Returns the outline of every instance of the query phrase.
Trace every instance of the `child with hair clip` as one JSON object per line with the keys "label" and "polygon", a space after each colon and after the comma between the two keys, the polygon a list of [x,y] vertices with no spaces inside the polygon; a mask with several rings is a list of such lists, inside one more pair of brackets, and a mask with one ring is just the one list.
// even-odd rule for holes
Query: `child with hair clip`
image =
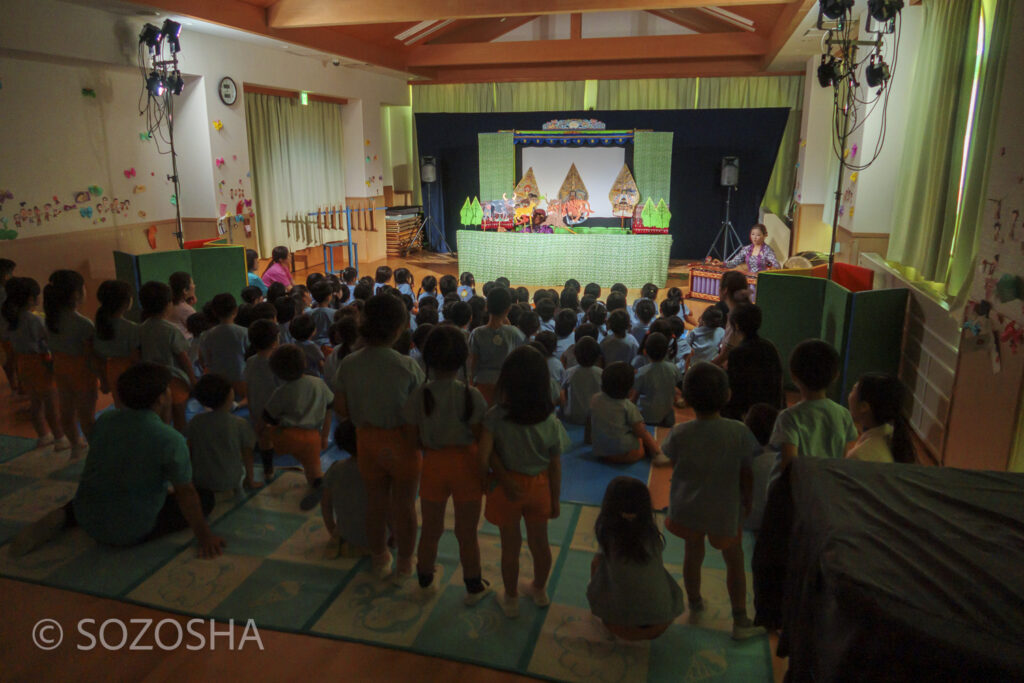
{"label": "child with hair clip", "polygon": [[215,295],[211,302],[211,310],[218,323],[202,335],[200,342],[200,357],[205,373],[216,373],[226,378],[232,385],[234,395],[240,400],[246,397],[246,387],[243,376],[248,352],[248,329],[234,323],[238,309],[235,297],[227,292]]}
{"label": "child with hair clip", "polygon": [[289,331],[294,343],[303,353],[306,360],[306,374],[323,379],[323,370],[325,363],[325,359],[322,349],[311,338],[315,332],[316,328],[311,316],[304,313],[293,319],[289,325]]}
{"label": "child with hair clip", "polygon": [[439,309],[443,302],[443,298],[438,291],[438,281],[436,277],[432,275],[426,275],[420,282],[420,286],[417,292],[417,302],[418,306],[423,299],[428,297],[432,298],[436,301]]}
{"label": "child with hair clip", "polygon": [[435,566],[439,542],[444,530],[445,508],[449,497],[453,499],[455,520],[454,526],[467,594],[464,601],[468,606],[478,603],[489,591],[489,583],[483,579],[477,534],[486,474],[477,446],[487,405],[480,392],[456,378],[469,356],[465,337],[458,329],[443,324],[432,331],[423,346],[423,356],[427,369],[428,382],[412,391],[403,408],[404,419],[415,428],[419,443],[423,449],[423,468],[419,491],[422,519],[422,528],[417,555],[417,572],[420,589],[432,595],[440,590],[439,566]]}
{"label": "child with hair clip", "polygon": [[334,289],[330,282],[322,281],[315,284],[311,289],[314,305],[309,314],[314,324],[315,328],[312,338],[313,343],[321,347],[330,346],[329,331],[335,311],[334,306],[335,298]]}
{"label": "child with hair clip", "polygon": [[742,542],[742,520],[749,514],[752,503],[752,461],[763,449],[748,428],[741,422],[720,417],[729,395],[728,377],[722,368],[702,361],[690,368],[683,380],[683,396],[696,413],[696,419],[674,427],[663,444],[664,451],[673,464],[668,515],[665,521],[665,529],[685,541],[683,578],[692,618],[696,621],[705,607],[701,594],[701,572],[705,551],[705,535],[712,547],[721,551],[726,567],[726,583],[733,615],[732,639],[741,640],[764,634],[764,628],[754,626],[747,614],[745,569]]}
{"label": "child with hair clip", "polygon": [[456,291],[460,300],[464,302],[475,296],[475,279],[472,273],[467,271],[462,273],[459,278],[459,285]]}
{"label": "child with hair clip", "polygon": [[171,274],[168,280],[171,291],[173,310],[168,320],[180,330],[187,340],[191,339],[186,324],[188,317],[196,312],[193,306],[197,300],[195,292],[196,286],[190,274],[182,270]]}
{"label": "child with hair clip", "polygon": [[415,300],[415,292],[413,288],[415,283],[414,278],[411,272],[408,268],[402,267],[394,270],[394,275],[395,287],[401,294],[410,296]]}
{"label": "child with hair clip", "polygon": [[291,287],[293,283],[289,261],[289,251],[287,247],[283,246],[275,246],[272,250],[271,260],[267,267],[262,274],[262,280],[269,288],[275,283],[280,283],[287,288]]}
{"label": "child with hair clip", "polygon": [[49,283],[43,288],[43,304],[46,315],[47,342],[52,355],[62,430],[72,442],[71,459],[78,459],[89,449],[87,440],[95,421],[98,382],[94,347],[95,329],[92,321],[77,312],[85,297],[84,278],[74,270],[57,270],[50,276]]}
{"label": "child with hair clip", "polygon": [[391,282],[393,273],[392,269],[385,265],[377,267],[375,274],[373,294],[378,294],[381,288]]}
{"label": "child with hair clip", "polygon": [[504,590],[495,597],[507,618],[516,618],[519,613],[519,559],[522,542],[520,524],[525,521],[526,535],[534,569],[533,581],[522,588],[538,607],[546,607],[551,603],[546,589],[552,563],[548,535],[548,520],[560,516],[561,453],[569,447],[568,435],[555,414],[548,390],[550,379],[545,359],[534,348],[522,347],[514,350],[504,361],[496,387],[496,403],[486,414],[480,442],[480,458],[489,465],[498,485],[487,494],[485,518],[499,528],[501,544],[501,567]]}
{"label": "child with hair clip", "polygon": [[665,541],[655,521],[650,493],[646,485],[633,477],[617,476],[608,484],[594,528],[595,538],[599,548],[591,563],[591,577],[587,589],[587,599],[593,614],[602,621],[612,635],[627,641],[653,640],[664,633],[685,608],[682,591],[664,566],[662,557]]}
{"label": "child with hair clip", "polygon": [[331,408],[335,395],[321,379],[304,373],[306,360],[301,350],[293,344],[277,347],[270,355],[269,362],[272,372],[282,383],[266,402],[257,431],[262,444],[268,442],[274,451],[291,454],[300,463],[311,490],[300,500],[300,510],[310,510],[321,501],[323,478],[320,455],[327,448],[332,420]]}
{"label": "child with hair clip", "polygon": [[666,298],[677,302],[679,306],[676,316],[685,322],[696,327],[697,323],[691,311],[685,302],[681,288],[677,287],[671,287],[666,293]]}
{"label": "child with hair clip", "polygon": [[171,393],[170,405],[160,404],[168,413],[163,417],[180,432],[184,432],[186,422],[185,407],[195,380],[192,361],[188,357],[189,345],[179,329],[168,320],[174,310],[170,287],[162,282],[151,281],[144,284],[139,291],[139,299],[142,315],[142,322],[139,326],[140,357],[142,361],[149,361],[165,367],[172,373],[169,385]]}
{"label": "child with hair clip", "polygon": [[[276,389],[283,384],[270,367],[270,357],[279,344],[278,324],[269,320],[257,320],[248,328],[249,348],[253,354],[247,359],[243,377],[246,383],[249,418],[250,425],[254,431],[258,431],[265,406]],[[265,483],[273,480],[273,449],[269,434],[261,433],[257,445],[263,469]]]}
{"label": "child with hair clip", "polygon": [[854,422],[861,430],[860,436],[847,454],[847,458],[865,461],[889,463],[916,463],[916,455],[908,425],[903,413],[906,392],[905,385],[897,378],[883,373],[869,373],[862,376],[852,388],[848,398],[849,410]]}
{"label": "child with hair clip", "polygon": [[629,334],[630,326],[629,316],[625,309],[616,309],[609,315],[607,324],[609,333],[600,343],[602,354],[606,365],[615,362],[622,362],[629,364],[637,354],[639,344],[635,338]]}
{"label": "child with hair clip", "polygon": [[206,374],[196,382],[193,394],[199,403],[208,410],[197,415],[187,424],[185,434],[188,443],[193,473],[193,480],[197,488],[208,490],[216,494],[231,492],[238,498],[241,494],[241,486],[251,490],[260,488],[264,485],[254,481],[253,451],[257,439],[249,422],[231,413],[235,398],[231,382],[224,376],[217,374]]}
{"label": "child with hair clip", "polygon": [[675,423],[675,412],[674,407],[677,385],[681,380],[681,374],[675,364],[666,359],[669,347],[668,337],[658,332],[654,332],[645,340],[644,352],[649,362],[637,371],[631,397],[635,402],[646,424],[671,428]]}
{"label": "child with hair clip", "polygon": [[652,464],[660,466],[670,463],[646,428],[643,417],[634,403],[628,399],[635,373],[630,365],[620,361],[609,364],[602,373],[600,391],[591,398],[589,407],[590,411],[591,438],[594,456],[613,463],[634,463],[647,455],[652,458]]}
{"label": "child with hair clip", "polygon": [[0,309],[5,330],[5,337],[11,345],[14,355],[14,361],[21,388],[30,397],[30,411],[32,423],[37,435],[36,447],[41,448],[52,444],[57,451],[71,449],[71,443],[62,428],[56,409],[57,400],[52,361],[47,343],[47,331],[43,320],[32,312],[38,304],[40,289],[38,284],[33,278],[11,277],[5,284],[6,297]]}
{"label": "child with hair clip", "polygon": [[340,419],[350,419],[355,427],[359,469],[367,488],[366,532],[372,556],[372,572],[381,581],[391,575],[392,557],[387,548],[387,523],[392,523],[398,552],[393,581],[402,583],[412,577],[417,525],[415,503],[421,470],[421,455],[416,444],[414,431],[402,416],[402,409],[412,391],[424,381],[423,372],[415,361],[391,348],[408,326],[408,313],[400,300],[392,296],[380,295],[372,298],[366,304],[359,332],[365,346],[346,357],[340,364],[335,381],[335,409]]}
{"label": "child with hair clip", "polygon": [[489,317],[486,324],[473,330],[469,339],[469,374],[471,382],[481,393],[491,406],[494,401],[494,389],[505,358],[516,348],[526,343],[526,336],[518,329],[508,324],[508,313],[512,305],[510,291],[502,287],[496,287],[487,294],[487,310]]}
{"label": "child with hair clip", "polygon": [[101,390],[112,393],[115,406],[120,408],[121,404],[116,389],[118,377],[139,359],[139,343],[138,325],[124,318],[132,303],[131,286],[125,282],[117,280],[106,280],[97,288],[97,297],[100,303],[95,319],[96,336],[94,342],[94,349],[100,362]]}
{"label": "child with hair clip", "polygon": [[257,272],[258,264],[258,253],[252,249],[246,249],[247,276],[247,285],[258,288],[265,297],[268,293],[268,287]]}

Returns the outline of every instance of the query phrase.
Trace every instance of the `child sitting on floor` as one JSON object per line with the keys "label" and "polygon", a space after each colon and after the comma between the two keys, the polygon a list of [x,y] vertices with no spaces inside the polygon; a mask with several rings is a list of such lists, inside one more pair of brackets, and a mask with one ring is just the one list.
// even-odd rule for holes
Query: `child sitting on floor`
{"label": "child sitting on floor", "polygon": [[192,394],[208,411],[196,415],[187,425],[185,434],[189,447],[193,472],[193,480],[198,488],[218,492],[234,492],[240,496],[240,484],[250,490],[263,486],[254,482],[253,463],[253,449],[256,443],[255,433],[250,425],[242,418],[231,413],[234,396],[231,382],[224,376],[217,374],[205,374],[196,384]]}
{"label": "child sitting on floor", "polygon": [[314,324],[315,329],[311,338],[314,344],[318,346],[329,345],[329,329],[332,323],[335,310],[333,305],[336,298],[332,284],[328,281],[322,280],[314,285],[310,291],[315,303],[309,314]]}
{"label": "child sitting on floor", "polygon": [[351,451],[349,458],[334,462],[324,475],[323,494],[321,501],[321,512],[325,527],[331,538],[339,544],[339,556],[356,557],[370,554],[366,525],[367,497],[366,487],[359,470],[356,451]]}
{"label": "child sitting on floor", "polygon": [[675,425],[675,414],[674,405],[677,385],[681,379],[680,373],[676,365],[665,359],[669,346],[668,340],[663,334],[656,332],[649,335],[644,344],[644,353],[650,362],[638,370],[632,394],[646,424],[668,427]]}
{"label": "child sitting on floor", "polygon": [[560,513],[561,454],[569,445],[568,435],[555,414],[548,393],[549,375],[544,358],[534,348],[524,347],[513,351],[505,360],[496,387],[496,404],[486,414],[480,444],[480,458],[489,464],[499,485],[488,493],[485,518],[499,528],[501,543],[501,565],[504,590],[495,596],[506,617],[513,618],[519,615],[518,597],[519,559],[522,542],[520,524],[525,521],[527,541],[533,561],[534,577],[525,590],[537,606],[546,607],[551,603],[546,589],[552,558],[548,538],[548,519],[557,519]]}
{"label": "child sitting on floor", "polygon": [[374,295],[378,294],[381,288],[385,286],[389,286],[392,278],[393,272],[391,268],[385,265],[386,266],[380,266],[376,269],[373,290]]}
{"label": "child sitting on floor", "polygon": [[651,640],[661,635],[684,610],[683,594],[676,582],[665,568],[662,557],[665,541],[655,522],[650,492],[644,483],[632,477],[618,475],[608,484],[594,528],[594,532],[599,548],[592,561],[590,582],[587,588],[587,598],[593,614],[600,619],[613,635],[628,641]]}
{"label": "child sitting on floor", "polygon": [[590,404],[592,397],[601,392],[601,368],[596,365],[600,355],[600,348],[594,338],[588,336],[580,339],[572,348],[577,364],[567,370],[563,384],[562,402],[565,420],[574,424],[588,424],[590,415]]}
{"label": "child sitting on floor", "polygon": [[[270,366],[270,357],[278,345],[279,332],[277,324],[268,320],[260,320],[254,322],[248,329],[249,342],[253,355],[247,359],[243,376],[246,383],[250,426],[256,431],[259,427],[259,423],[266,405],[274,391],[284,383],[273,372]],[[269,483],[273,478],[273,450],[268,434],[259,439],[259,449],[265,482]]]}
{"label": "child sitting on floor", "polygon": [[214,296],[211,302],[211,308],[218,321],[216,325],[203,334],[200,340],[200,357],[205,373],[219,373],[231,383],[235,396],[240,400],[246,396],[246,388],[243,377],[248,349],[248,332],[246,328],[234,323],[238,307],[234,296],[228,293],[223,293]]}
{"label": "child sitting on floor", "polygon": [[305,373],[306,359],[301,349],[294,345],[285,345],[277,348],[270,356],[270,368],[283,384],[275,390],[266,403],[262,416],[263,424],[258,431],[262,434],[265,429],[272,448],[278,452],[291,454],[301,465],[311,490],[300,502],[301,510],[309,510],[319,503],[322,492],[322,473],[320,453],[327,448],[332,418],[330,410],[335,395],[319,377],[313,377]]}
{"label": "child sitting on floor", "polygon": [[635,338],[629,333],[630,327],[629,315],[625,309],[619,308],[610,313],[607,324],[609,334],[600,343],[602,354],[606,365],[616,362],[630,363],[636,355],[639,344]]}
{"label": "child sitting on floor", "polygon": [[717,307],[709,307],[701,314],[699,326],[687,333],[684,339],[690,354],[687,363],[688,368],[699,362],[710,362],[718,354],[718,350],[725,333],[724,328],[725,321],[723,315]]}
{"label": "child sitting on floor", "polygon": [[480,392],[457,379],[458,371],[463,368],[468,356],[468,346],[462,332],[447,324],[434,329],[424,344],[423,355],[430,381],[412,391],[402,412],[409,425],[415,426],[419,442],[423,449],[423,468],[420,486],[422,527],[417,556],[417,571],[420,588],[434,594],[440,589],[439,566],[435,567],[439,542],[443,532],[445,508],[449,497],[453,499],[455,520],[454,526],[467,594],[464,601],[467,605],[477,604],[486,593],[489,584],[483,580],[477,534],[483,494],[483,482],[486,471],[478,454],[477,443],[487,405]]}
{"label": "child sitting on floor", "polygon": [[289,325],[289,331],[295,345],[303,352],[306,363],[305,373],[318,378],[322,378],[325,358],[320,346],[313,341],[312,337],[316,330],[312,317],[308,314],[304,313],[295,317]]}
{"label": "child sitting on floor", "polygon": [[395,286],[400,293],[411,297],[415,300],[415,293],[413,289],[414,283],[414,277],[409,269],[403,267],[395,270],[394,275]]}
{"label": "child sitting on floor", "polygon": [[[211,532],[205,518],[214,507],[214,495],[208,491],[198,491],[193,483],[187,443],[183,436],[162,422],[160,416],[171,399],[169,388],[171,374],[165,366],[142,361],[121,374],[117,390],[126,408],[106,412],[99,417],[90,436],[90,448],[74,499],[22,530],[11,543],[10,554],[15,557],[24,555],[55,537],[65,529],[78,525],[97,542],[120,547],[132,546],[190,527],[198,540],[200,557],[211,558],[222,554],[225,541]],[[174,491],[168,492],[168,481]]]}
{"label": "child sitting on floor", "polygon": [[619,361],[606,366],[601,376],[601,391],[593,396],[590,402],[590,421],[594,456],[615,463],[630,463],[638,461],[646,455],[652,456],[652,464],[665,465],[669,462],[645,427],[642,415],[633,402],[627,399],[633,384],[634,372],[629,364]]}
{"label": "child sitting on floor", "polygon": [[729,393],[728,377],[723,369],[702,361],[689,369],[683,381],[683,396],[695,412],[698,419],[675,426],[663,444],[664,451],[673,464],[668,515],[664,528],[685,541],[683,577],[690,610],[695,620],[705,607],[701,594],[701,568],[704,557],[706,535],[712,547],[721,551],[726,565],[726,580],[733,616],[732,638],[740,640],[763,634],[765,629],[753,625],[746,612],[746,584],[742,543],[742,519],[750,512],[752,493],[751,462],[762,449],[744,423],[720,417],[720,410],[727,404]]}
{"label": "child sitting on floor", "polygon": [[642,343],[657,312],[655,303],[649,299],[643,298],[634,303],[633,309],[635,320],[631,328],[631,334],[638,343]]}

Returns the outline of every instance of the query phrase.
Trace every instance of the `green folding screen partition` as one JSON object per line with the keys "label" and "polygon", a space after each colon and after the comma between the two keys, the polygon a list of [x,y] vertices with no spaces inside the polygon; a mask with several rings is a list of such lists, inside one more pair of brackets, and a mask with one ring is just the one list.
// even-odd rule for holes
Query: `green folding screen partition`
{"label": "green folding screen partition", "polygon": [[138,309],[138,290],[142,284],[151,281],[167,282],[172,273],[181,271],[190,273],[196,283],[197,309],[217,294],[225,292],[238,296],[247,283],[245,248],[241,246],[208,246],[199,249],[177,250],[136,254],[117,251],[113,252],[117,279],[131,283],[133,290],[134,308]]}
{"label": "green folding screen partition", "polygon": [[757,283],[757,302],[763,313],[761,336],[774,344],[782,357],[787,386],[793,387],[788,368],[788,359],[794,347],[803,340],[811,338],[823,339],[839,351],[841,361],[839,378],[830,388],[829,397],[845,405],[848,392],[861,375],[871,371],[898,374],[908,293],[905,289],[873,290],[854,293],[835,283],[821,278],[773,273],[761,273]]}

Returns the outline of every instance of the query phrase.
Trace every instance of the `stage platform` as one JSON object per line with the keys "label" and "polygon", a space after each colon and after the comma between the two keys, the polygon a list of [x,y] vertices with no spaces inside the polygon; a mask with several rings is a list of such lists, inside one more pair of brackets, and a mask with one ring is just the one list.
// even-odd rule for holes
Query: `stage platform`
{"label": "stage platform", "polygon": [[457,233],[459,270],[472,272],[478,284],[504,276],[517,285],[559,287],[572,277],[583,283],[594,282],[605,288],[619,282],[630,288],[639,288],[650,281],[662,289],[666,284],[672,240],[670,235],[547,234],[505,233],[464,230]]}

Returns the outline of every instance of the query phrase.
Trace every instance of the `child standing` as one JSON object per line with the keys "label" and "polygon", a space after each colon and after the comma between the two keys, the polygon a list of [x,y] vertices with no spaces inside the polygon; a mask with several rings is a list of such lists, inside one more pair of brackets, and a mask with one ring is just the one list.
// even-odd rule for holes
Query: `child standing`
{"label": "child standing", "polygon": [[37,434],[37,448],[53,444],[56,450],[66,450],[72,446],[63,431],[56,410],[56,394],[51,357],[47,342],[46,328],[41,318],[31,312],[38,304],[40,289],[37,282],[30,278],[12,277],[5,283],[6,297],[0,309],[5,329],[5,335],[13,350],[15,365],[21,388],[31,399],[30,407],[33,426]]}
{"label": "child standing", "polygon": [[239,491],[240,483],[250,490],[263,486],[253,480],[253,449],[256,443],[256,438],[252,428],[245,420],[231,413],[234,396],[231,383],[226,377],[216,374],[205,374],[197,383],[193,392],[196,398],[208,411],[195,416],[187,425],[185,434],[189,447],[193,472],[193,480],[197,488],[217,492]]}
{"label": "child standing", "polygon": [[853,459],[875,462],[886,462],[915,463],[917,458],[903,410],[906,391],[902,382],[896,377],[879,373],[869,373],[862,376],[851,390],[848,399],[849,410],[854,421],[860,428],[861,434],[846,457]]}
{"label": "child standing", "polygon": [[173,308],[172,312],[168,320],[180,330],[188,341],[192,338],[187,328],[187,319],[196,312],[193,306],[197,301],[195,293],[196,287],[191,275],[186,272],[180,271],[172,274],[169,278],[168,283],[171,289]]}
{"label": "child standing", "polygon": [[461,331],[449,324],[434,328],[424,345],[423,356],[430,381],[412,391],[403,409],[405,420],[416,429],[419,443],[423,448],[423,468],[420,486],[422,529],[417,556],[417,574],[421,589],[432,593],[438,591],[440,580],[435,576],[438,545],[444,530],[445,507],[450,496],[453,500],[455,515],[455,530],[467,593],[465,604],[478,604],[490,585],[482,579],[477,530],[480,515],[486,469],[479,456],[477,445],[487,404],[480,392],[459,380],[457,376],[468,358],[468,345]]}
{"label": "child standing", "polygon": [[402,416],[402,409],[412,391],[422,383],[424,375],[416,362],[391,348],[408,326],[408,314],[401,300],[389,295],[377,295],[366,303],[360,335],[367,346],[352,353],[340,364],[335,381],[336,398],[335,408],[341,420],[350,419],[355,426],[359,468],[367,488],[366,525],[374,575],[383,580],[390,575],[392,558],[387,549],[387,524],[390,518],[398,548],[397,566],[393,579],[400,583],[412,576],[417,523],[415,501],[421,470],[421,454],[417,449],[414,432]]}
{"label": "child standing", "polygon": [[662,556],[665,540],[655,523],[650,492],[644,483],[632,477],[620,476],[613,479],[607,487],[594,529],[599,549],[592,561],[590,582],[587,588],[587,598],[593,614],[601,620],[613,635],[628,641],[649,640],[659,637],[684,610],[683,594],[676,582],[664,567]]}
{"label": "child standing", "polygon": [[293,319],[289,325],[289,332],[295,343],[302,351],[306,360],[306,374],[322,379],[325,358],[319,345],[311,339],[316,329],[312,317],[308,314],[303,313]]}
{"label": "child standing", "polygon": [[335,395],[320,378],[305,374],[306,358],[296,345],[285,345],[274,350],[269,359],[271,370],[283,384],[275,390],[266,403],[261,417],[265,425],[258,430],[262,439],[264,431],[273,449],[279,452],[291,454],[301,464],[311,490],[300,502],[301,510],[310,510],[320,502],[323,476],[320,455],[327,447],[332,419],[330,409]]}
{"label": "child standing", "polygon": [[786,469],[795,457],[843,458],[858,435],[849,411],[827,397],[827,389],[839,374],[840,357],[831,345],[821,340],[812,339],[803,341],[795,347],[790,357],[790,374],[800,393],[801,401],[793,406],[781,411],[776,421],[770,444],[781,452],[774,475]]}
{"label": "child standing", "polygon": [[309,314],[315,326],[315,330],[311,339],[318,346],[330,345],[329,332],[335,311],[333,305],[335,298],[333,287],[329,281],[324,280],[317,283],[311,287],[310,291],[315,304]]}
{"label": "child standing", "polygon": [[151,281],[144,284],[138,292],[143,321],[139,326],[140,358],[166,367],[172,374],[169,384],[171,395],[170,405],[162,406],[169,411],[165,417],[180,432],[185,432],[185,408],[191,388],[195,381],[192,370],[192,364],[188,356],[189,345],[184,336],[168,319],[174,313],[170,287],[162,282]]}
{"label": "child standing", "polygon": [[95,320],[96,337],[93,345],[101,364],[100,372],[101,386],[105,392],[112,392],[115,406],[121,407],[120,400],[116,392],[117,380],[120,375],[139,359],[139,342],[138,325],[123,317],[132,304],[131,288],[129,284],[118,280],[107,280],[100,284],[97,291],[97,297],[100,303]]}
{"label": "child standing", "polygon": [[218,324],[203,334],[200,343],[200,357],[206,373],[215,373],[224,377],[231,383],[235,395],[240,399],[246,397],[246,387],[243,377],[248,349],[248,329],[233,323],[238,309],[234,296],[228,293],[215,295],[211,303],[212,314],[218,319]]}
{"label": "child standing", "polygon": [[562,404],[566,421],[576,424],[588,424],[590,415],[590,404],[592,397],[601,392],[601,369],[596,364],[600,356],[600,349],[595,339],[588,336],[580,339],[572,348],[577,364],[567,370],[563,384]]}
{"label": "child standing", "polygon": [[[56,270],[43,291],[43,299],[49,348],[52,353],[58,397],[58,406],[63,432],[72,442],[71,459],[81,457],[88,449],[87,438],[94,424],[97,398],[97,377],[93,345],[95,330],[93,323],[77,311],[85,296],[84,278],[73,270]],[[83,435],[79,439],[79,426]]]}
{"label": "child standing", "polygon": [[609,365],[604,369],[601,379],[601,391],[593,396],[590,403],[592,443],[594,456],[615,463],[633,463],[648,455],[652,456],[652,464],[665,466],[669,462],[644,424],[643,417],[635,404],[627,398],[633,384],[634,372],[629,364],[619,361]]}
{"label": "child standing", "polygon": [[675,412],[674,407],[676,387],[682,377],[676,365],[665,359],[668,351],[668,340],[663,334],[655,332],[648,337],[644,345],[644,352],[650,362],[637,371],[633,394],[634,398],[645,423],[665,427],[672,427],[675,423]]}
{"label": "child standing", "polygon": [[674,427],[662,447],[673,464],[670,492],[670,505],[664,528],[685,541],[683,577],[690,610],[696,615],[705,608],[700,589],[706,535],[712,547],[721,551],[726,565],[726,581],[733,614],[732,638],[738,640],[747,639],[764,633],[764,629],[753,625],[746,612],[746,584],[742,543],[742,519],[750,511],[752,495],[751,462],[762,448],[744,423],[720,417],[719,412],[729,399],[728,379],[723,369],[702,361],[689,369],[683,381],[683,395],[688,404],[694,408],[698,419]]}
{"label": "child standing", "polygon": [[549,375],[544,358],[534,348],[524,347],[515,349],[504,361],[496,387],[496,404],[486,414],[480,444],[481,459],[489,464],[499,485],[488,494],[485,518],[500,529],[502,575],[504,591],[496,596],[506,617],[513,618],[519,615],[519,558],[522,541],[520,523],[525,520],[527,540],[534,566],[534,580],[524,589],[538,607],[546,607],[551,603],[546,588],[551,566],[551,552],[548,540],[548,521],[560,515],[561,454],[569,445],[568,435],[556,416],[548,393]]}
{"label": "child standing", "polygon": [[[265,408],[274,391],[283,383],[273,372],[270,366],[270,357],[278,345],[278,325],[270,320],[257,320],[248,329],[249,346],[254,354],[247,359],[243,376],[246,386],[250,425],[256,431]],[[265,482],[273,480],[273,448],[268,434],[266,438],[261,439],[259,447]]]}
{"label": "child standing", "polygon": [[486,324],[473,330],[469,339],[469,370],[471,382],[481,393],[491,406],[494,401],[494,389],[504,361],[511,351],[526,343],[526,337],[520,330],[508,324],[507,315],[512,305],[510,292],[502,287],[496,287],[487,294],[487,310],[489,317]]}
{"label": "child standing", "polygon": [[601,342],[600,346],[606,365],[616,362],[630,363],[636,355],[639,344],[635,338],[630,334],[630,320],[626,309],[616,309],[609,315],[607,326],[610,333]]}
{"label": "child standing", "polygon": [[324,475],[323,494],[321,501],[321,512],[325,527],[332,539],[338,542],[340,554],[347,557],[355,557],[370,554],[366,530],[367,491],[358,467],[357,455],[353,450],[349,458],[334,462]]}

